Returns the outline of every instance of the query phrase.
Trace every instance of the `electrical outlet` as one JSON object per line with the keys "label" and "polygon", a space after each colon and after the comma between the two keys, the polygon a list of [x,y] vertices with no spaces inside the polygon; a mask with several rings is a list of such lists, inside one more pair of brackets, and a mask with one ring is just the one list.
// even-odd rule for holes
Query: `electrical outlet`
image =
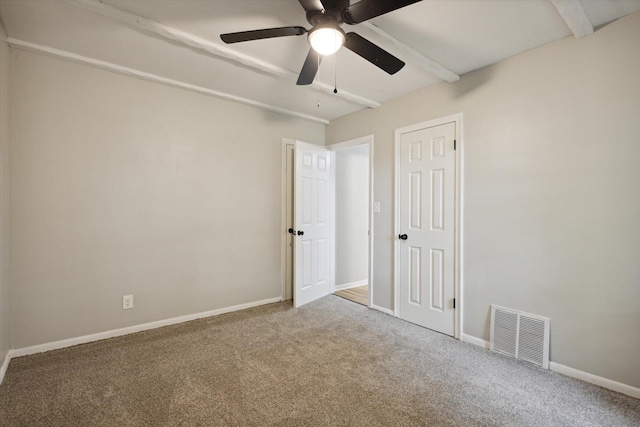
{"label": "electrical outlet", "polygon": [[133,295],[126,295],[124,296],[123,297],[123,310],[130,309],[134,308],[133,307]]}

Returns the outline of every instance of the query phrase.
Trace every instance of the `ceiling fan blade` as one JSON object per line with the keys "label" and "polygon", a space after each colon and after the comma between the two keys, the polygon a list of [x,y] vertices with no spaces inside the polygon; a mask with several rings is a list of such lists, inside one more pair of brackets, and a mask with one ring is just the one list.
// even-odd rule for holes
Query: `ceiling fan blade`
{"label": "ceiling fan blade", "polygon": [[314,79],[318,69],[319,65],[320,56],[314,49],[310,49],[303,66],[297,81],[297,85],[308,85],[312,83]]}
{"label": "ceiling fan blade", "polygon": [[344,9],[343,17],[344,22],[351,25],[363,22],[376,17],[418,2],[422,0],[362,0]]}
{"label": "ceiling fan blade", "polygon": [[223,34],[220,36],[223,41],[228,44],[262,39],[287,36],[297,36],[305,34],[307,31],[304,27],[296,26],[291,26],[289,27],[283,27],[264,29],[239,32]]}
{"label": "ceiling fan blade", "polygon": [[324,10],[324,8],[323,3],[319,0],[299,0],[299,2],[303,8],[307,11],[320,11]]}
{"label": "ceiling fan blade", "polygon": [[349,0],[321,0],[325,10],[332,11],[337,11],[339,12],[349,7]]}
{"label": "ceiling fan blade", "polygon": [[300,3],[305,10],[313,12],[326,10],[329,11],[341,11],[349,6],[349,0],[299,0]]}
{"label": "ceiling fan blade", "polygon": [[375,65],[389,74],[394,74],[404,67],[405,63],[388,52],[364,38],[355,33],[352,32],[345,35],[345,40],[344,47],[352,51],[368,61]]}

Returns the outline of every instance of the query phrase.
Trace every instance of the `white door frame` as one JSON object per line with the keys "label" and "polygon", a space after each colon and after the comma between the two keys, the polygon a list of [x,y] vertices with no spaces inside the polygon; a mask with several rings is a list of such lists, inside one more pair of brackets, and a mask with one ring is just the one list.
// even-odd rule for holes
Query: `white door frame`
{"label": "white door frame", "polygon": [[454,337],[460,339],[462,334],[463,304],[462,246],[463,180],[463,134],[462,130],[463,120],[462,112],[452,115],[407,126],[395,130],[395,160],[394,165],[395,169],[394,222],[394,317],[400,317],[400,267],[399,263],[401,245],[397,237],[400,233],[400,218],[399,213],[400,205],[400,142],[402,134],[454,122],[456,130],[455,177],[455,182],[454,239],[454,296],[456,303],[454,322]]}
{"label": "white door frame", "polygon": [[286,276],[287,272],[286,263],[286,252],[289,245],[288,244],[289,234],[287,230],[291,225],[287,224],[286,220],[287,208],[287,149],[289,145],[295,149],[295,140],[283,138],[281,150],[281,225],[280,229],[281,239],[281,301],[285,301],[286,295]]}
{"label": "white door frame", "polygon": [[332,173],[332,178],[331,199],[333,203],[332,209],[333,217],[333,221],[332,240],[334,244],[330,270],[333,274],[332,293],[335,292],[335,277],[336,253],[335,249],[336,235],[336,225],[335,216],[336,208],[335,204],[336,194],[335,188],[336,182],[335,152],[361,145],[368,145],[369,151],[369,191],[368,214],[369,243],[368,246],[368,274],[369,296],[368,307],[372,309],[373,303],[373,236],[373,200],[374,188],[373,184],[374,168],[374,135],[368,135],[362,137],[333,144],[325,147],[332,152],[332,162],[334,166]]}

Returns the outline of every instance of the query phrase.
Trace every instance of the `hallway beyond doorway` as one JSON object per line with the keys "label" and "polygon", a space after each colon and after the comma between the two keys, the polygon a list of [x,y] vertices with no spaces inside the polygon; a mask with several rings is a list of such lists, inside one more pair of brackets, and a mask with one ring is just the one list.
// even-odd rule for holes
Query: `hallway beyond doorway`
{"label": "hallway beyond doorway", "polygon": [[364,285],[356,287],[338,291],[334,294],[343,298],[363,305],[368,306],[369,296],[369,285]]}

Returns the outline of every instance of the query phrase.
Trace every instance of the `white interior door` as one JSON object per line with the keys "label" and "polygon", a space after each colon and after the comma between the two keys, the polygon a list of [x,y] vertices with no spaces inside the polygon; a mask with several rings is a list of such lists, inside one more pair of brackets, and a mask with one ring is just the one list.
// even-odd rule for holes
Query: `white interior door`
{"label": "white interior door", "polygon": [[329,150],[323,147],[296,141],[295,152],[294,214],[295,218],[294,257],[294,306],[297,307],[329,294],[331,290],[330,261],[331,247],[331,190],[331,156]]}
{"label": "white interior door", "polygon": [[399,185],[400,195],[399,202],[400,276],[399,317],[410,322],[453,336],[455,324],[454,295],[455,197],[455,172],[456,160],[454,142],[456,131],[454,122],[400,134]]}

